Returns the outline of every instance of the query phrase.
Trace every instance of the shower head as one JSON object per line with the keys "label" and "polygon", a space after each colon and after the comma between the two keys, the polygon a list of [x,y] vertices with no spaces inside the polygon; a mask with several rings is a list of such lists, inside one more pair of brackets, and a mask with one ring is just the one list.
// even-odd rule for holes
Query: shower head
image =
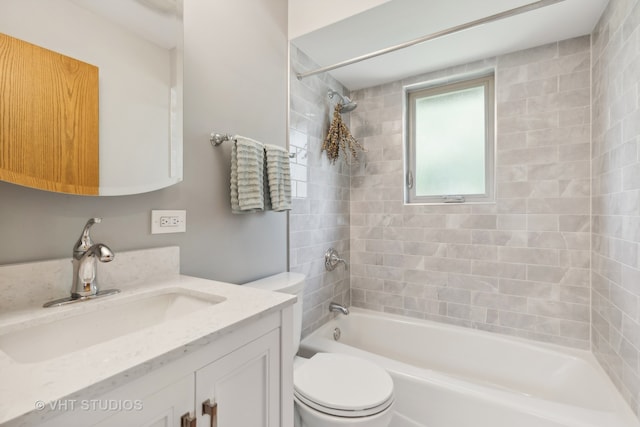
{"label": "shower head", "polygon": [[342,105],[341,113],[345,113],[353,111],[357,106],[357,102],[352,101],[349,97],[344,96],[337,92],[332,90],[328,90],[328,96],[331,100],[336,94],[340,99],[340,101],[339,101]]}

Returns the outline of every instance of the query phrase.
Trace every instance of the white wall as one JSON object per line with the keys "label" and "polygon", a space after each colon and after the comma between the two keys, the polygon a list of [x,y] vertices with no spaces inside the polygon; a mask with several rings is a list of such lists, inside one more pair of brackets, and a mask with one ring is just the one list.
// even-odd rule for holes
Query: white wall
{"label": "white wall", "polygon": [[[56,194],[0,183],[0,264],[68,257],[86,219],[92,216],[102,216],[105,220],[93,230],[94,240],[106,243],[116,252],[124,250],[178,244],[181,248],[183,273],[233,282],[242,282],[286,269],[286,214],[273,212],[239,216],[231,215],[229,205],[229,145],[213,149],[207,139],[212,130],[247,135],[265,142],[286,146],[287,78],[287,0],[262,0],[249,3],[218,0],[191,0],[185,4],[185,38],[184,181],[170,188],[140,195],[99,198]],[[150,209],[187,209],[187,233],[172,235],[150,235]]]}

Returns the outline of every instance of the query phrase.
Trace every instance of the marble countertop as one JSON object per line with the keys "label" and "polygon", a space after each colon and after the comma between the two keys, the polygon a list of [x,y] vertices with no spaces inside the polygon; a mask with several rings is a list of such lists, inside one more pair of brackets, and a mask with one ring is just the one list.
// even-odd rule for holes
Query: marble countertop
{"label": "marble countertop", "polygon": [[220,282],[176,274],[154,281],[153,286],[118,286],[124,290],[119,294],[99,299],[53,308],[34,307],[5,312],[0,315],[0,334],[63,318],[71,317],[80,313],[93,310],[95,306],[109,306],[148,293],[160,293],[176,287],[223,298],[222,302],[169,321],[118,337],[114,339],[44,361],[29,363],[18,363],[0,350],[0,424],[18,421],[23,416],[36,410],[36,401],[51,402],[76,395],[80,392],[97,394],[106,391],[147,373],[154,368],[172,361],[213,341],[222,334],[228,333],[255,320],[293,304],[295,296],[271,292]]}

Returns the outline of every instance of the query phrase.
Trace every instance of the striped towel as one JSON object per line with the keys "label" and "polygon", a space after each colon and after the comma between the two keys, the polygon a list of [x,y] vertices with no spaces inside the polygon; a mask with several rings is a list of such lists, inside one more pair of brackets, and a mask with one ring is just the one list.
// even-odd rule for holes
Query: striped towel
{"label": "striped towel", "polygon": [[265,144],[267,177],[272,211],[280,211],[291,210],[291,190],[289,153],[283,148],[275,145]]}
{"label": "striped towel", "polygon": [[264,189],[263,185],[264,165],[264,145],[258,142],[248,138],[237,135],[234,138],[235,141],[232,148],[231,169],[231,178],[230,182],[231,192],[231,205],[233,214],[244,213],[260,211],[264,209]]}

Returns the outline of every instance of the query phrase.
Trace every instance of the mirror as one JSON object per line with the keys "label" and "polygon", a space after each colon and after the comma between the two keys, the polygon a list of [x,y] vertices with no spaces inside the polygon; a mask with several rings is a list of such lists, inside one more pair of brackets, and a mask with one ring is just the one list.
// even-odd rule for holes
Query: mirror
{"label": "mirror", "polygon": [[142,193],[170,186],[182,180],[182,79],[183,29],[181,0],[3,0],[0,4],[0,32],[98,67],[99,73],[99,195],[121,195]]}

